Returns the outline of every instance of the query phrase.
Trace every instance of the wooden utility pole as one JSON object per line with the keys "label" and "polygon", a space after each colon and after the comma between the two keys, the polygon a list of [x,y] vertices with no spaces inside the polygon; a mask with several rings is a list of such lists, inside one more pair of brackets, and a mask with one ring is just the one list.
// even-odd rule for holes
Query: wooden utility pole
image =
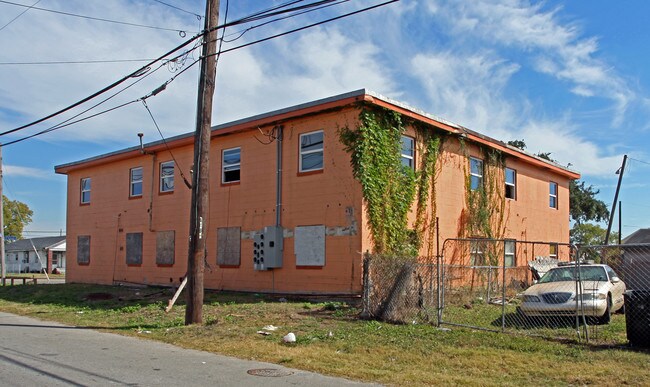
{"label": "wooden utility pole", "polygon": [[3,176],[2,169],[2,147],[0,144],[0,245],[1,267],[1,282],[4,287],[6,279],[6,268],[5,245],[5,241],[4,218],[3,207],[4,203],[3,196],[3,187],[2,180]]}
{"label": "wooden utility pole", "polygon": [[[202,324],[202,309],[204,297],[204,270],[206,251],[207,228],[209,213],[209,156],[211,133],[211,125],[212,105],[216,75],[216,59],[217,33],[216,29],[204,36],[203,40],[199,87],[197,102],[197,113],[195,137],[191,208],[187,278],[187,304],[185,316],[185,324]],[[205,18],[204,31],[217,27],[220,0],[207,0]]]}
{"label": "wooden utility pole", "polygon": [[605,245],[608,245],[614,217],[616,210],[616,205],[618,201],[619,192],[621,187],[622,180],[625,169],[628,156],[624,154],[622,165],[617,172],[616,172],[619,176],[614,199],[611,210],[606,233],[605,240]]}

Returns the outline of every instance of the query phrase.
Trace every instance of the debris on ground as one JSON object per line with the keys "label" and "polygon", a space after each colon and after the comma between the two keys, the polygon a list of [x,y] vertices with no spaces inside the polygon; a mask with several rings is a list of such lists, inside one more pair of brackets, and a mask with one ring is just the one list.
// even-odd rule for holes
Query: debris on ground
{"label": "debris on ground", "polygon": [[290,333],[283,337],[283,341],[286,343],[292,343],[296,342],[296,337],[294,333],[290,332]]}

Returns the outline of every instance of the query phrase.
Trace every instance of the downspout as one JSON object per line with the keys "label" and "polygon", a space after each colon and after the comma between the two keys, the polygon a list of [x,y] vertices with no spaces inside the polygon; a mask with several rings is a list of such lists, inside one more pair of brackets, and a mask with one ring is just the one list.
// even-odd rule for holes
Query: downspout
{"label": "downspout", "polygon": [[[278,125],[275,127],[276,131],[276,158],[277,156],[276,165],[276,227],[281,227],[281,223],[282,201],[282,149],[283,133],[283,129],[282,125]],[[275,293],[275,270],[271,270],[272,272],[272,293]]]}
{"label": "downspout", "polygon": [[153,224],[153,203],[155,184],[154,185],[155,179],[157,156],[154,152],[151,153],[152,157],[152,167],[151,182],[150,199],[148,211],[149,215],[149,231],[154,233]]}
{"label": "downspout", "polygon": [[145,151],[143,144],[143,139],[144,133],[137,133],[140,141],[140,153],[143,155],[152,155],[152,169],[151,178],[150,197],[149,206],[147,211],[149,216],[149,231],[154,233],[153,224],[153,200],[155,183],[155,177],[157,156],[155,152]]}
{"label": "downspout", "polygon": [[276,226],[281,227],[282,196],[282,151],[283,131],[283,127],[280,125],[276,125],[276,140],[277,150],[276,154],[277,158],[276,165],[277,165],[276,176]]}

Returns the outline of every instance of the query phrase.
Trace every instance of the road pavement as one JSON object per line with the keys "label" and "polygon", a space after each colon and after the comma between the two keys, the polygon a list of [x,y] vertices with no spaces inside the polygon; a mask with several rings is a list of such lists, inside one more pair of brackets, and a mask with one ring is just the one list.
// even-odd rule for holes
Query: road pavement
{"label": "road pavement", "polygon": [[7,386],[166,386],[305,386],[360,386],[364,384],[283,367],[274,364],[243,360],[195,350],[189,350],[158,342],[63,325],[0,312],[0,386]]}

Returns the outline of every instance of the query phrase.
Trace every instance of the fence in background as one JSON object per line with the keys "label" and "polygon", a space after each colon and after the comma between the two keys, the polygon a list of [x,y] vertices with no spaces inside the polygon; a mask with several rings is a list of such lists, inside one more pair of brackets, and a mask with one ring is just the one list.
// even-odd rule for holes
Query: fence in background
{"label": "fence in background", "polygon": [[[441,256],[429,260],[366,255],[364,259],[364,316],[397,323],[429,323],[439,325],[470,327],[476,329],[586,341],[595,341],[613,345],[626,343],[632,329],[631,342],[650,341],[650,245],[591,246],[577,249],[565,244],[508,240],[464,239],[448,239],[443,244]],[[624,315],[625,298],[634,307]]]}

